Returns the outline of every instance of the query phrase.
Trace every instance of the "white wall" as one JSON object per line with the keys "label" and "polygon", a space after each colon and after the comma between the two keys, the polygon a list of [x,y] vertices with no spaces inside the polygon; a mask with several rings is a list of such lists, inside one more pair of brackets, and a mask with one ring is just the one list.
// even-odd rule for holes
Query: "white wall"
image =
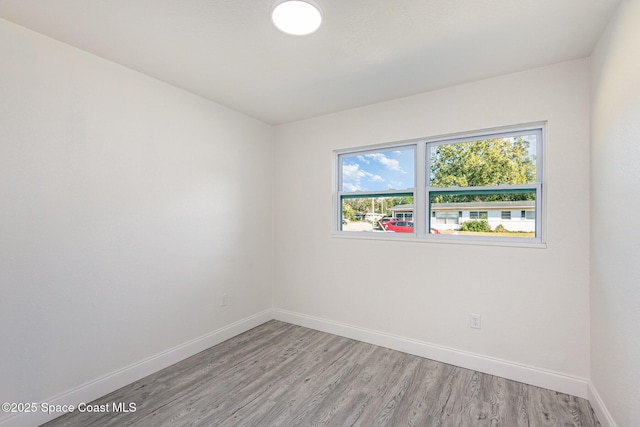
{"label": "white wall", "polygon": [[[0,20],[0,326],[0,401],[39,402],[272,307],[273,266],[272,225],[273,128],[265,124],[112,63]],[[220,308],[222,294],[228,294],[229,306]]]}
{"label": "white wall", "polygon": [[[589,377],[589,81],[589,61],[579,60],[467,84],[277,127],[276,156],[277,160],[275,205],[276,273],[275,306],[281,310],[496,358],[584,379]],[[546,249],[332,238],[333,150],[515,124],[548,120],[546,148]],[[482,330],[469,328],[469,313],[482,315]]]}
{"label": "white wall", "polygon": [[[621,426],[640,426],[640,290],[640,229],[634,220],[640,209],[640,2],[627,0],[623,2],[594,51],[592,58],[592,138],[591,161],[592,179],[591,202],[592,223],[591,232],[591,359],[591,380],[597,392],[616,423]],[[618,214],[625,220],[615,219]]]}
{"label": "white wall", "polygon": [[[640,424],[637,403],[640,399],[640,340],[633,326],[640,324],[640,273],[635,260],[640,239],[632,225],[611,221],[611,205],[619,212],[637,212],[640,202],[632,186],[640,181],[637,170],[640,108],[639,3],[626,0],[596,49],[592,61],[592,130],[591,250],[589,254],[589,60],[580,60],[490,79],[277,127],[276,164],[273,155],[274,129],[262,123],[86,53],[0,20],[0,325],[0,401],[42,401],[270,308],[274,285],[276,308],[582,378],[589,377],[619,426]],[[331,238],[333,150],[339,149],[548,119],[546,150],[546,249]],[[275,174],[275,273],[272,249],[273,170]],[[468,327],[470,312],[482,314],[483,328],[478,331]],[[229,307],[218,306],[223,294],[229,294]]]}

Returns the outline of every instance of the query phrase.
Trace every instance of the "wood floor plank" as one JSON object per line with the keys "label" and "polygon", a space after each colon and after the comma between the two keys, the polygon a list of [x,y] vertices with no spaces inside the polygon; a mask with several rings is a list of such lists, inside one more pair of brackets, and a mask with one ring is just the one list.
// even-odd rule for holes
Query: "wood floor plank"
{"label": "wood floor plank", "polygon": [[70,413],[45,424],[49,427],[106,426],[217,426],[226,427],[249,426],[445,426],[517,427],[522,426],[600,426],[596,417],[586,400],[352,340],[277,321],[271,321],[96,400],[93,404],[136,403],[137,411],[127,413]]}

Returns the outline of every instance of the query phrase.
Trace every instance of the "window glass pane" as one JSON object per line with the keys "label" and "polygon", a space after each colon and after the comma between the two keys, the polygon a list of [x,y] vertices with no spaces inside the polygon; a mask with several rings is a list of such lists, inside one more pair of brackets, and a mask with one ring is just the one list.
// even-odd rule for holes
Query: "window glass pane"
{"label": "window glass pane", "polygon": [[[468,212],[470,220],[471,219],[487,219],[488,215],[487,211],[470,211]],[[462,215],[459,216],[462,217]]]}
{"label": "window glass pane", "polygon": [[[429,208],[430,228],[437,230],[439,234],[471,235],[496,237],[535,238],[536,230],[536,221],[523,220],[521,215],[512,215],[513,211],[518,212],[525,211],[525,217],[534,218],[536,206],[536,190],[512,192],[496,190],[497,191],[469,191],[456,193],[444,192],[430,192]],[[457,215],[457,211],[462,211],[462,216]],[[455,221],[451,212],[456,212]]]}
{"label": "window glass pane", "polygon": [[435,215],[435,220],[436,224],[458,224],[458,220],[459,216],[455,213],[457,212],[436,210],[434,211]]}
{"label": "window glass pane", "polygon": [[415,148],[403,148],[381,151],[375,151],[356,154],[348,154],[340,155],[340,162],[342,185],[341,191],[346,192],[369,191],[400,190],[413,189],[415,185]]}
{"label": "window glass pane", "polygon": [[[412,194],[399,194],[397,195],[378,197],[365,197],[341,196],[341,209],[342,215],[341,230],[346,231],[359,231],[388,232],[392,231],[413,233],[413,227],[414,199]],[[394,228],[391,224],[399,221],[410,222],[410,225],[404,223],[402,230]],[[411,227],[410,231],[407,227]]]}
{"label": "window glass pane", "polygon": [[503,184],[520,184],[533,183],[537,182],[536,169],[536,156],[537,134],[534,134],[451,143],[431,146],[428,154],[430,158],[429,185],[433,187],[450,187],[493,186]]}

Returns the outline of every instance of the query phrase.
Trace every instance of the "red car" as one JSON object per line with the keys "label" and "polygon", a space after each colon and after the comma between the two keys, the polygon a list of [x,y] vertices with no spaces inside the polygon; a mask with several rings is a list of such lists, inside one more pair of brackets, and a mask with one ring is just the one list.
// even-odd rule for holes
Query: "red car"
{"label": "red car", "polygon": [[390,221],[385,225],[385,230],[389,232],[408,233],[414,233],[414,225],[413,221]]}
{"label": "red car", "polygon": [[[413,221],[404,221],[392,220],[380,225],[388,232],[409,233],[414,233],[414,225]],[[430,231],[431,234],[441,234],[436,228],[431,228]]]}
{"label": "red car", "polygon": [[393,222],[398,220],[396,218],[388,217],[384,217],[378,221],[379,225],[383,228],[385,228],[388,223]]}

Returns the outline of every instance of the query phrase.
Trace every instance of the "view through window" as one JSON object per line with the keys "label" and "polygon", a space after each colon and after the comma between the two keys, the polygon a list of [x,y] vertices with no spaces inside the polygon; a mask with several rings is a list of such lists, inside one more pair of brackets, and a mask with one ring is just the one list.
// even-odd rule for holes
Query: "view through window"
{"label": "view through window", "polygon": [[[538,199],[540,191],[538,167],[538,150],[541,139],[541,129],[531,129],[484,136],[431,142],[427,144],[427,166],[429,173],[427,185],[427,202],[432,220],[430,226],[442,234],[511,239],[536,239],[539,229],[535,213],[539,206]],[[447,214],[447,221],[440,220]]]}
{"label": "view through window", "polygon": [[426,140],[404,145],[337,153],[339,219],[338,230],[346,232],[400,233],[405,236],[421,238],[479,238],[497,240],[541,242],[541,168],[542,126],[525,129],[516,129],[474,136]]}
{"label": "view through window", "polygon": [[414,215],[413,208],[416,177],[415,176],[416,150],[415,145],[411,145],[378,150],[364,151],[340,155],[340,175],[341,189],[340,194],[341,230],[348,231],[386,231],[381,224],[381,220],[391,217],[404,221],[412,221]]}

